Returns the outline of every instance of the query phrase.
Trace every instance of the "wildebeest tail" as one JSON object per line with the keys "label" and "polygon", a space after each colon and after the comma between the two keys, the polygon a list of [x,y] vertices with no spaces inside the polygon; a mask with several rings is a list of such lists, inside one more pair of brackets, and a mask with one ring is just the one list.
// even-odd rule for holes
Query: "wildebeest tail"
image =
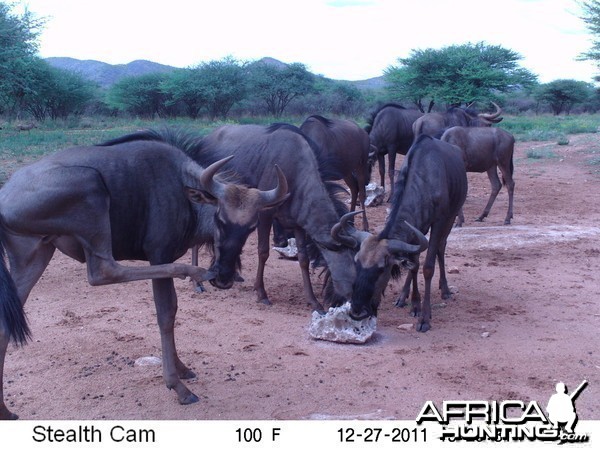
{"label": "wildebeest tail", "polygon": [[5,260],[5,251],[2,243],[0,240],[0,327],[6,331],[10,339],[23,346],[31,335],[22,304],[18,296],[15,284],[8,270]]}

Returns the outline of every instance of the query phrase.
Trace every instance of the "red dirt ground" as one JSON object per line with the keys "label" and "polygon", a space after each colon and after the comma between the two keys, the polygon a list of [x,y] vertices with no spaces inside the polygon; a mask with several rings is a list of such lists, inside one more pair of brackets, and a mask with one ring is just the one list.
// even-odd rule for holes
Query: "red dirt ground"
{"label": "red dirt ground", "polygon": [[[596,165],[590,164],[600,151],[597,135],[576,135],[566,147],[548,143],[518,142],[515,157],[515,212],[512,226],[502,226],[507,206],[507,193],[503,190],[485,223],[473,222],[487,201],[489,186],[486,174],[469,174],[470,187],[465,209],[466,225],[452,232],[447,251],[448,278],[456,293],[454,299],[442,301],[435,290],[432,329],[424,334],[400,326],[414,322],[406,310],[392,306],[402,282],[391,283],[381,306],[375,339],[364,345],[347,345],[311,340],[307,331],[311,313],[303,298],[300,273],[295,261],[281,259],[273,251],[267,267],[267,288],[274,303],[271,307],[256,303],[252,285],[256,264],[255,235],[251,236],[243,255],[245,281],[224,292],[208,286],[208,293],[196,294],[188,281],[177,280],[180,307],[176,331],[179,355],[199,376],[186,384],[202,399],[199,403],[182,407],[163,384],[160,366],[135,367],[134,360],[144,356],[160,356],[159,336],[149,281],[102,287],[88,286],[84,266],[57,253],[26,305],[34,338],[25,348],[10,347],[5,370],[6,405],[23,419],[414,419],[427,400],[535,400],[545,405],[560,380],[573,390],[585,378],[590,384],[576,402],[580,420],[600,419],[600,274],[600,176]],[[372,230],[382,229],[386,212],[386,205],[368,209]],[[557,157],[538,159],[526,158],[533,148],[551,149]]]}

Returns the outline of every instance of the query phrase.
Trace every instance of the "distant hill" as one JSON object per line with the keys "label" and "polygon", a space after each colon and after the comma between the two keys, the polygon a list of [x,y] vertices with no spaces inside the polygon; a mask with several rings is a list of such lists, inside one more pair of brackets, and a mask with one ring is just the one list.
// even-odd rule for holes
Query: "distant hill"
{"label": "distant hill", "polygon": [[[45,59],[51,66],[77,73],[85,78],[95,82],[102,87],[109,87],[120,80],[125,77],[146,75],[152,73],[168,73],[177,69],[173,67],[145,60],[138,60],[125,64],[115,65],[93,60],[82,60],[66,57],[51,57]],[[344,81],[353,85],[362,90],[369,89],[380,89],[384,87],[385,83],[382,76],[366,80],[356,81]],[[276,59],[268,57],[259,60],[258,62],[264,63],[278,67],[285,67],[287,64]]]}
{"label": "distant hill", "polygon": [[45,59],[51,66],[77,73],[85,78],[97,83],[102,87],[108,87],[125,77],[146,75],[152,73],[166,73],[171,72],[177,68],[145,60],[139,60],[133,61],[127,64],[114,65],[94,60],[81,60],[65,57],[52,57]]}

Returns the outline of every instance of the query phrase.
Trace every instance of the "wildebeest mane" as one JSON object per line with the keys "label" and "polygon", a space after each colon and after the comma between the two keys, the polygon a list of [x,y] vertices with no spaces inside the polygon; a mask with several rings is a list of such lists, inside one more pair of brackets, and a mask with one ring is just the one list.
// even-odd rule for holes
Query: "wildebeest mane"
{"label": "wildebeest mane", "polygon": [[[413,150],[419,143],[426,139],[431,140],[432,138],[427,135],[420,135],[407,153],[406,157],[394,186],[394,191],[392,199],[392,206],[389,215],[390,219],[397,217],[398,211],[402,202],[406,184],[411,167],[415,152]],[[380,239],[387,239],[389,236],[395,223],[395,220],[387,220],[384,228],[381,232],[379,236]]]}
{"label": "wildebeest mane", "polygon": [[475,118],[478,116],[478,112],[474,109],[469,107],[464,108],[456,106],[452,106],[448,108],[446,112],[451,115],[461,115],[465,114],[471,117]]}
{"label": "wildebeest mane", "polygon": [[[337,161],[333,156],[322,150],[322,148],[313,140],[309,137],[299,128],[293,125],[285,123],[272,123],[267,129],[267,133],[272,133],[280,129],[291,131],[301,136],[310,146],[316,159],[321,180],[325,182],[332,180],[339,180],[342,176],[337,168]],[[341,191],[345,191],[345,188],[340,187]]]}
{"label": "wildebeest mane", "polygon": [[[202,141],[203,136],[196,132],[185,128],[165,126],[164,128],[142,130],[97,144],[97,146],[109,146],[138,141],[152,141],[165,143],[177,148],[182,151],[197,163],[204,167],[208,166],[221,157],[211,150],[205,148]],[[222,171],[218,176],[223,181],[234,181],[239,183],[238,179],[224,179]]]}
{"label": "wildebeest mane", "polygon": [[[303,137],[310,147],[317,161],[319,173],[321,179],[326,189],[334,207],[337,215],[340,217],[348,212],[348,208],[340,196],[343,193],[347,194],[346,189],[338,183],[329,180],[340,178],[335,168],[336,164],[335,160],[327,155],[322,151],[321,147],[304,133],[298,127],[285,123],[274,123],[267,128],[267,133],[271,133],[282,128],[293,132]],[[306,238],[306,251],[313,268],[319,267],[323,269],[320,275],[323,279],[323,288],[322,293],[326,304],[335,305],[340,304],[344,299],[337,294],[335,292],[331,278],[331,274],[323,257],[319,247],[307,233]]]}
{"label": "wildebeest mane", "polygon": [[367,119],[367,124],[364,128],[367,133],[370,133],[376,117],[384,108],[390,107],[404,110],[407,108],[397,103],[387,103],[372,111],[370,115]]}
{"label": "wildebeest mane", "polygon": [[305,120],[313,119],[317,120],[327,127],[329,128],[333,127],[334,123],[333,121],[324,117],[320,115],[315,114],[310,116]]}

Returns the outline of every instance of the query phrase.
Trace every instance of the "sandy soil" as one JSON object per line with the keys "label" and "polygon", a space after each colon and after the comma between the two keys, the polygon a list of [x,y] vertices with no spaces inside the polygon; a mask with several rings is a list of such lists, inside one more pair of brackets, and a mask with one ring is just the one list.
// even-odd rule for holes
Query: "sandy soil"
{"label": "sandy soil", "polygon": [[[307,331],[311,313],[302,296],[301,279],[296,262],[282,259],[273,251],[267,267],[267,288],[274,303],[271,307],[256,303],[252,285],[256,264],[255,236],[251,236],[243,255],[245,281],[224,292],[208,286],[208,293],[196,294],[188,281],[176,281],[180,304],[176,332],[179,355],[199,376],[186,384],[202,399],[199,403],[182,407],[163,384],[160,366],[135,366],[134,361],[143,356],[160,356],[159,336],[149,281],[93,288],[87,284],[84,266],[57,253],[26,305],[34,340],[24,348],[10,347],[5,372],[7,405],[24,419],[387,419],[414,419],[426,400],[535,400],[545,405],[559,380],[573,389],[585,378],[590,384],[576,402],[580,420],[600,419],[600,309],[597,298],[600,293],[600,175],[596,165],[585,164],[600,152],[597,135],[577,135],[567,147],[546,143],[517,143],[515,162],[515,214],[512,226],[502,226],[507,206],[507,194],[503,190],[485,223],[474,222],[488,200],[489,184],[485,174],[469,174],[469,193],[465,207],[466,227],[453,230],[447,249],[448,280],[456,292],[454,299],[442,301],[435,291],[432,327],[425,335],[407,327],[414,322],[407,310],[392,306],[402,282],[390,284],[380,310],[377,333],[366,345],[347,345],[311,340]],[[368,209],[372,229],[379,230],[385,221],[385,205]],[[535,148],[552,149],[557,158],[527,159],[527,152]]]}

